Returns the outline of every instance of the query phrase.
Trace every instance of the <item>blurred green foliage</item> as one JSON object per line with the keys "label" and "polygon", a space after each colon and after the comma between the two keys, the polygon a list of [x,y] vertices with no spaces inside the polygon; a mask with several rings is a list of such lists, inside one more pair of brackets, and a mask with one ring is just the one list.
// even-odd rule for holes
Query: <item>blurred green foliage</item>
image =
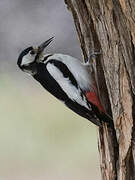
{"label": "blurred green foliage", "polygon": [[38,84],[32,80],[24,82],[20,79],[2,76],[0,80],[0,163],[0,180],[45,180],[43,179],[50,180],[54,179],[57,180],[89,180],[91,179],[100,180],[100,175],[97,144],[97,131],[94,125],[93,125],[88,121],[80,117],[71,111],[67,109],[64,105],[49,94]]}

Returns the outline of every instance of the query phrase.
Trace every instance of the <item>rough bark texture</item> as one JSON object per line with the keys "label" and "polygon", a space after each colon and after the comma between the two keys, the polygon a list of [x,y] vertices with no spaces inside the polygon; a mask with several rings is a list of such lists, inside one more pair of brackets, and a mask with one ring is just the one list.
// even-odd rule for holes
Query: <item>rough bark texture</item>
{"label": "rough bark texture", "polygon": [[103,104],[107,112],[112,115],[114,122],[114,129],[110,129],[105,124],[99,131],[99,144],[100,160],[102,179],[105,180],[135,180],[135,0],[64,0],[68,8],[72,13],[80,42],[81,48],[85,59],[87,58],[88,54],[101,49],[103,54],[94,62],[94,67],[96,64],[97,81],[99,85],[99,93]]}

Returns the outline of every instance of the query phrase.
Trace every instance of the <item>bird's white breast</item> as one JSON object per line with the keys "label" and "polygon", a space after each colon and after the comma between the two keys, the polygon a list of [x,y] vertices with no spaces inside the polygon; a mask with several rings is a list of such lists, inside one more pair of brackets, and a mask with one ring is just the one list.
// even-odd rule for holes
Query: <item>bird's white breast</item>
{"label": "bird's white breast", "polygon": [[63,62],[68,68],[74,76],[81,89],[85,91],[86,90],[90,90],[91,85],[92,81],[91,81],[89,72],[88,71],[87,66],[85,66],[77,59],[68,55],[60,54],[55,54],[51,56],[45,61],[46,64],[49,60],[53,59]]}

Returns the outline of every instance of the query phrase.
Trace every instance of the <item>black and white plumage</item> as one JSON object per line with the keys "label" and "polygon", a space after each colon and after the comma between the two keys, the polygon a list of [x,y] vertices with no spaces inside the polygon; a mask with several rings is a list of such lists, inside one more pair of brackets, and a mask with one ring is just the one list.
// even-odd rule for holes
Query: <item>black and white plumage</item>
{"label": "black and white plumage", "polygon": [[24,50],[20,55],[17,63],[20,68],[24,71],[32,75],[34,79],[35,79],[48,91],[58,99],[62,101],[65,105],[78,114],[83,117],[91,121],[98,126],[102,125],[101,121],[110,121],[109,117],[105,113],[96,94],[95,87],[93,86],[93,82],[89,73],[86,66],[85,66],[78,60],[70,56],[62,54],[51,54],[45,55],[42,53],[45,48],[53,40],[51,38],[42,44],[37,48],[30,47]]}

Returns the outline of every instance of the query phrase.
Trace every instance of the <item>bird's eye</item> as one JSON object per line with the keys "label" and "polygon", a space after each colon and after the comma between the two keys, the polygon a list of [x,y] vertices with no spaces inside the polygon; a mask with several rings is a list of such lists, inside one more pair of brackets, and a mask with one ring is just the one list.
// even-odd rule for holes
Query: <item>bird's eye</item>
{"label": "bird's eye", "polygon": [[29,54],[34,55],[35,53],[35,51],[33,50],[29,52],[31,53]]}

